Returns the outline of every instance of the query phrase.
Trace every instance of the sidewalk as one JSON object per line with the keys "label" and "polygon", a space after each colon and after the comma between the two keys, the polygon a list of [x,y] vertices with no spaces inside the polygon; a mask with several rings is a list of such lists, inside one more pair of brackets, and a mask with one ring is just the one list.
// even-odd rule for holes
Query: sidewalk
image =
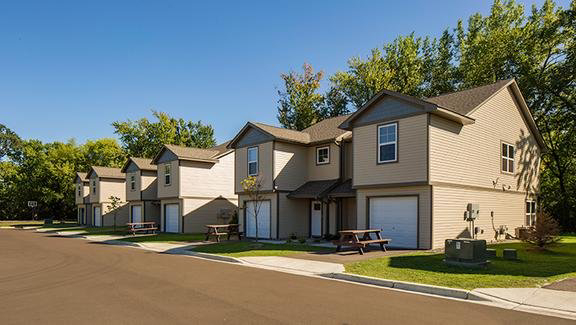
{"label": "sidewalk", "polygon": [[344,265],[337,263],[321,262],[317,261],[298,259],[286,257],[266,256],[260,257],[242,257],[238,259],[252,265],[267,268],[294,271],[305,273],[318,274],[337,273],[344,272]]}
{"label": "sidewalk", "polygon": [[508,302],[518,306],[511,309],[518,309],[518,307],[532,307],[551,310],[560,312],[572,314],[573,319],[576,319],[576,292],[563,291],[540,288],[484,288],[472,290],[472,293],[476,293]]}

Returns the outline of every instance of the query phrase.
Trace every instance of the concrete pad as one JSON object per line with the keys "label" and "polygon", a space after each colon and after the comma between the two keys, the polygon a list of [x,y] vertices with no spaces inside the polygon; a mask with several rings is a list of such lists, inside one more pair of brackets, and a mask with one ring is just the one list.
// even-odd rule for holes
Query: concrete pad
{"label": "concrete pad", "polygon": [[483,294],[527,306],[558,310],[572,313],[576,313],[576,293],[572,292],[554,290],[539,288],[484,288],[472,290],[475,292],[479,292]]}
{"label": "concrete pad", "polygon": [[287,269],[299,271],[316,274],[336,273],[344,271],[344,266],[341,264],[306,260],[283,257],[270,256],[266,257],[243,257],[238,259],[250,264],[258,265],[275,268]]}

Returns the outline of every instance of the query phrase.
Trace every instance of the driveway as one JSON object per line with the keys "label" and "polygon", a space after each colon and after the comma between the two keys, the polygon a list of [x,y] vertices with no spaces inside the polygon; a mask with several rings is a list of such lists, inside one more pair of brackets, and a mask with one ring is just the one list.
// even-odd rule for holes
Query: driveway
{"label": "driveway", "polygon": [[355,324],[383,323],[394,324],[441,324],[465,322],[471,324],[495,324],[516,323],[521,324],[570,323],[566,320],[507,310],[476,304],[333,281],[209,261],[178,255],[161,254],[143,250],[92,243],[82,240],[14,230],[0,230],[0,324],[51,324],[62,323],[85,324],[151,324],[236,323],[265,324],[288,323]]}

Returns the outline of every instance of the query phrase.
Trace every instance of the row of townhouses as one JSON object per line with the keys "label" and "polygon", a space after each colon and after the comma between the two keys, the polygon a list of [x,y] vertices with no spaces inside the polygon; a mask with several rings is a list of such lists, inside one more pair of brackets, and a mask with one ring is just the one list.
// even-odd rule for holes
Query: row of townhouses
{"label": "row of townhouses", "polygon": [[[420,249],[441,248],[446,238],[470,237],[472,231],[478,238],[492,239],[496,230],[533,225],[539,186],[539,165],[544,143],[515,80],[504,80],[493,84],[425,99],[421,99],[387,90],[380,92],[353,114],[323,120],[300,132],[249,121],[231,141],[208,150],[165,145],[154,159],[130,158],[122,169],[94,167],[86,174],[78,173],[77,184],[78,222],[99,226],[114,223],[108,197],[115,196],[128,203],[116,211],[117,222],[140,221],[156,221],[164,232],[201,232],[206,224],[218,222],[220,211],[238,208],[238,222],[248,238],[255,236],[255,219],[251,207],[254,203],[243,190],[241,182],[250,175],[261,179],[263,197],[258,218],[258,234],[260,238],[280,239],[292,236],[317,237],[334,234],[343,229],[381,229],[385,237],[392,239],[391,246]],[[479,217],[472,228],[465,217],[471,203],[479,210]]]}

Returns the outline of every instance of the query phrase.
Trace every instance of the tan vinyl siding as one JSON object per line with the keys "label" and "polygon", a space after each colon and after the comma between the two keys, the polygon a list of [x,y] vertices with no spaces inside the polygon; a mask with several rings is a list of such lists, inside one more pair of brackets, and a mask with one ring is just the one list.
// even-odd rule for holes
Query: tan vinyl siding
{"label": "tan vinyl siding", "polygon": [[[90,178],[89,183],[90,202],[95,203],[101,202],[100,201],[100,197],[99,193],[100,191],[99,186],[100,188],[99,182],[99,178],[93,173]],[[93,185],[95,182],[95,187],[96,191],[94,193],[93,189],[94,187]]]}
{"label": "tan vinyl siding", "polygon": [[296,189],[307,181],[307,168],[308,152],[306,147],[298,145],[277,142],[275,143],[274,158],[274,176],[277,189],[282,190],[294,190]]}
{"label": "tan vinyl siding", "polygon": [[[259,148],[258,152],[259,166],[259,171],[258,175],[262,180],[262,190],[272,190],[273,178],[273,167],[272,163],[273,155],[273,142],[269,141],[254,146]],[[243,191],[241,184],[241,181],[247,177],[248,170],[247,161],[247,150],[249,147],[235,149],[235,192],[238,193]]]}
{"label": "tan vinyl siding", "polygon": [[122,202],[122,206],[114,210],[112,210],[109,202],[105,202],[100,205],[102,207],[101,211],[102,217],[102,226],[106,227],[110,226],[114,226],[115,221],[117,226],[124,226],[128,222],[129,214],[129,206],[126,202]]}
{"label": "tan vinyl siding", "polygon": [[478,234],[478,238],[490,241],[494,240],[494,232],[492,227],[491,212],[494,212],[494,225],[497,229],[500,225],[504,225],[508,227],[508,233],[514,234],[514,228],[524,225],[525,213],[525,201],[528,197],[524,194],[515,192],[508,192],[489,190],[467,189],[460,187],[449,187],[433,186],[433,204],[434,208],[433,223],[434,230],[433,237],[434,248],[443,248],[445,239],[456,238],[461,236],[466,238],[468,223],[462,219],[468,203],[479,203],[480,213],[479,217],[475,222],[475,227],[479,227],[483,232]]}
{"label": "tan vinyl siding", "polygon": [[427,177],[427,114],[421,114],[414,116],[397,120],[398,124],[398,151],[397,162],[381,164],[377,164],[377,151],[378,153],[377,140],[378,124],[373,124],[354,128],[353,133],[353,153],[354,157],[353,172],[353,186],[359,186],[396,183],[408,183],[413,182],[426,181]]}
{"label": "tan vinyl siding", "polygon": [[132,220],[132,206],[142,206],[142,217],[144,222],[155,222],[159,227],[160,223],[160,201],[130,201],[129,204],[129,220]]}
{"label": "tan vinyl siding", "polygon": [[97,187],[99,192],[98,202],[109,202],[111,196],[119,197],[120,201],[125,202],[126,198],[125,179],[115,179],[101,178],[97,183]]}
{"label": "tan vinyl siding", "polygon": [[[179,188],[180,190],[179,179],[179,161],[177,160],[158,164],[157,172],[158,176],[158,182],[157,186],[158,190],[158,198],[166,198],[177,197],[180,195]],[[166,164],[170,164],[171,168],[170,167],[171,177],[171,181],[170,185],[165,185],[165,176],[164,178],[165,166]]]}
{"label": "tan vinyl siding", "polygon": [[[141,198],[140,192],[141,184],[141,180],[140,171],[133,171],[135,172],[130,172],[126,173],[126,199],[129,201],[140,200]],[[135,186],[133,190],[132,191],[131,184],[131,177],[134,177],[135,181]]]}
{"label": "tan vinyl siding", "polygon": [[157,171],[141,171],[141,191],[142,191],[141,195],[143,200],[156,200],[158,195],[157,184]]}
{"label": "tan vinyl siding", "polygon": [[287,193],[279,193],[279,202],[280,216],[279,220],[280,226],[280,238],[287,238],[294,234],[299,237],[309,237],[309,217],[310,201],[305,199],[287,199]]}
{"label": "tan vinyl siding", "polygon": [[344,150],[344,159],[345,159],[343,163],[344,165],[344,179],[349,179],[353,177],[353,147],[352,142],[346,142],[342,143]]}
{"label": "tan vinyl siding", "polygon": [[[308,148],[308,181],[321,180],[336,179],[340,177],[340,149],[337,145],[333,143],[328,143],[330,144],[325,144],[313,146]],[[326,164],[316,165],[316,148],[329,146],[330,150],[329,158],[330,163]]]}
{"label": "tan vinyl siding", "polygon": [[184,233],[204,233],[206,229],[205,225],[210,224],[218,224],[222,222],[218,217],[219,212],[224,209],[235,209],[237,206],[237,200],[219,199],[199,199],[193,198],[195,199],[182,199],[183,206],[182,207]]}
{"label": "tan vinyl siding", "polygon": [[430,248],[430,230],[431,224],[430,220],[431,216],[430,205],[430,186],[415,186],[411,187],[384,188],[376,189],[357,189],[357,225],[358,229],[365,229],[369,226],[367,223],[367,198],[371,197],[388,196],[394,196],[417,195],[419,198],[419,204],[418,208],[419,212],[419,222],[418,226],[419,230],[419,248],[424,249]]}
{"label": "tan vinyl siding", "polygon": [[342,201],[342,216],[341,221],[342,219],[341,229],[345,230],[346,229],[357,229],[358,220],[357,219],[357,205],[356,198],[343,198]]}
{"label": "tan vinyl siding", "polygon": [[[75,182],[75,204],[79,205],[80,204],[84,204],[87,197],[88,199],[89,197],[89,188],[86,184],[88,183],[82,182],[77,182],[79,181]],[[78,186],[80,186],[80,194],[78,194]]]}
{"label": "tan vinyl siding", "polygon": [[[271,225],[270,233],[272,238],[277,238],[277,203],[278,205],[277,198],[277,193],[272,193],[268,194],[262,194],[263,200],[270,200],[270,205],[271,213],[270,211]],[[241,230],[245,233],[244,221],[245,219],[245,202],[252,200],[246,195],[239,195],[238,198],[239,213],[238,217]]]}
{"label": "tan vinyl siding", "polygon": [[[513,95],[509,88],[505,88],[471,114],[469,116],[477,121],[473,125],[462,126],[435,116],[431,116],[430,125],[430,180],[433,182],[461,184],[489,188],[500,188],[504,186],[514,191],[528,192],[537,192],[538,186],[538,164],[540,153],[535,140],[525,123]],[[515,162],[515,175],[501,173],[501,142],[511,143],[516,147]]]}
{"label": "tan vinyl siding", "polygon": [[180,196],[183,197],[191,196],[196,197],[217,197],[221,196],[227,198],[236,198],[234,191],[234,151],[224,156],[216,163],[210,163],[186,161],[181,161],[179,170],[180,188]]}

